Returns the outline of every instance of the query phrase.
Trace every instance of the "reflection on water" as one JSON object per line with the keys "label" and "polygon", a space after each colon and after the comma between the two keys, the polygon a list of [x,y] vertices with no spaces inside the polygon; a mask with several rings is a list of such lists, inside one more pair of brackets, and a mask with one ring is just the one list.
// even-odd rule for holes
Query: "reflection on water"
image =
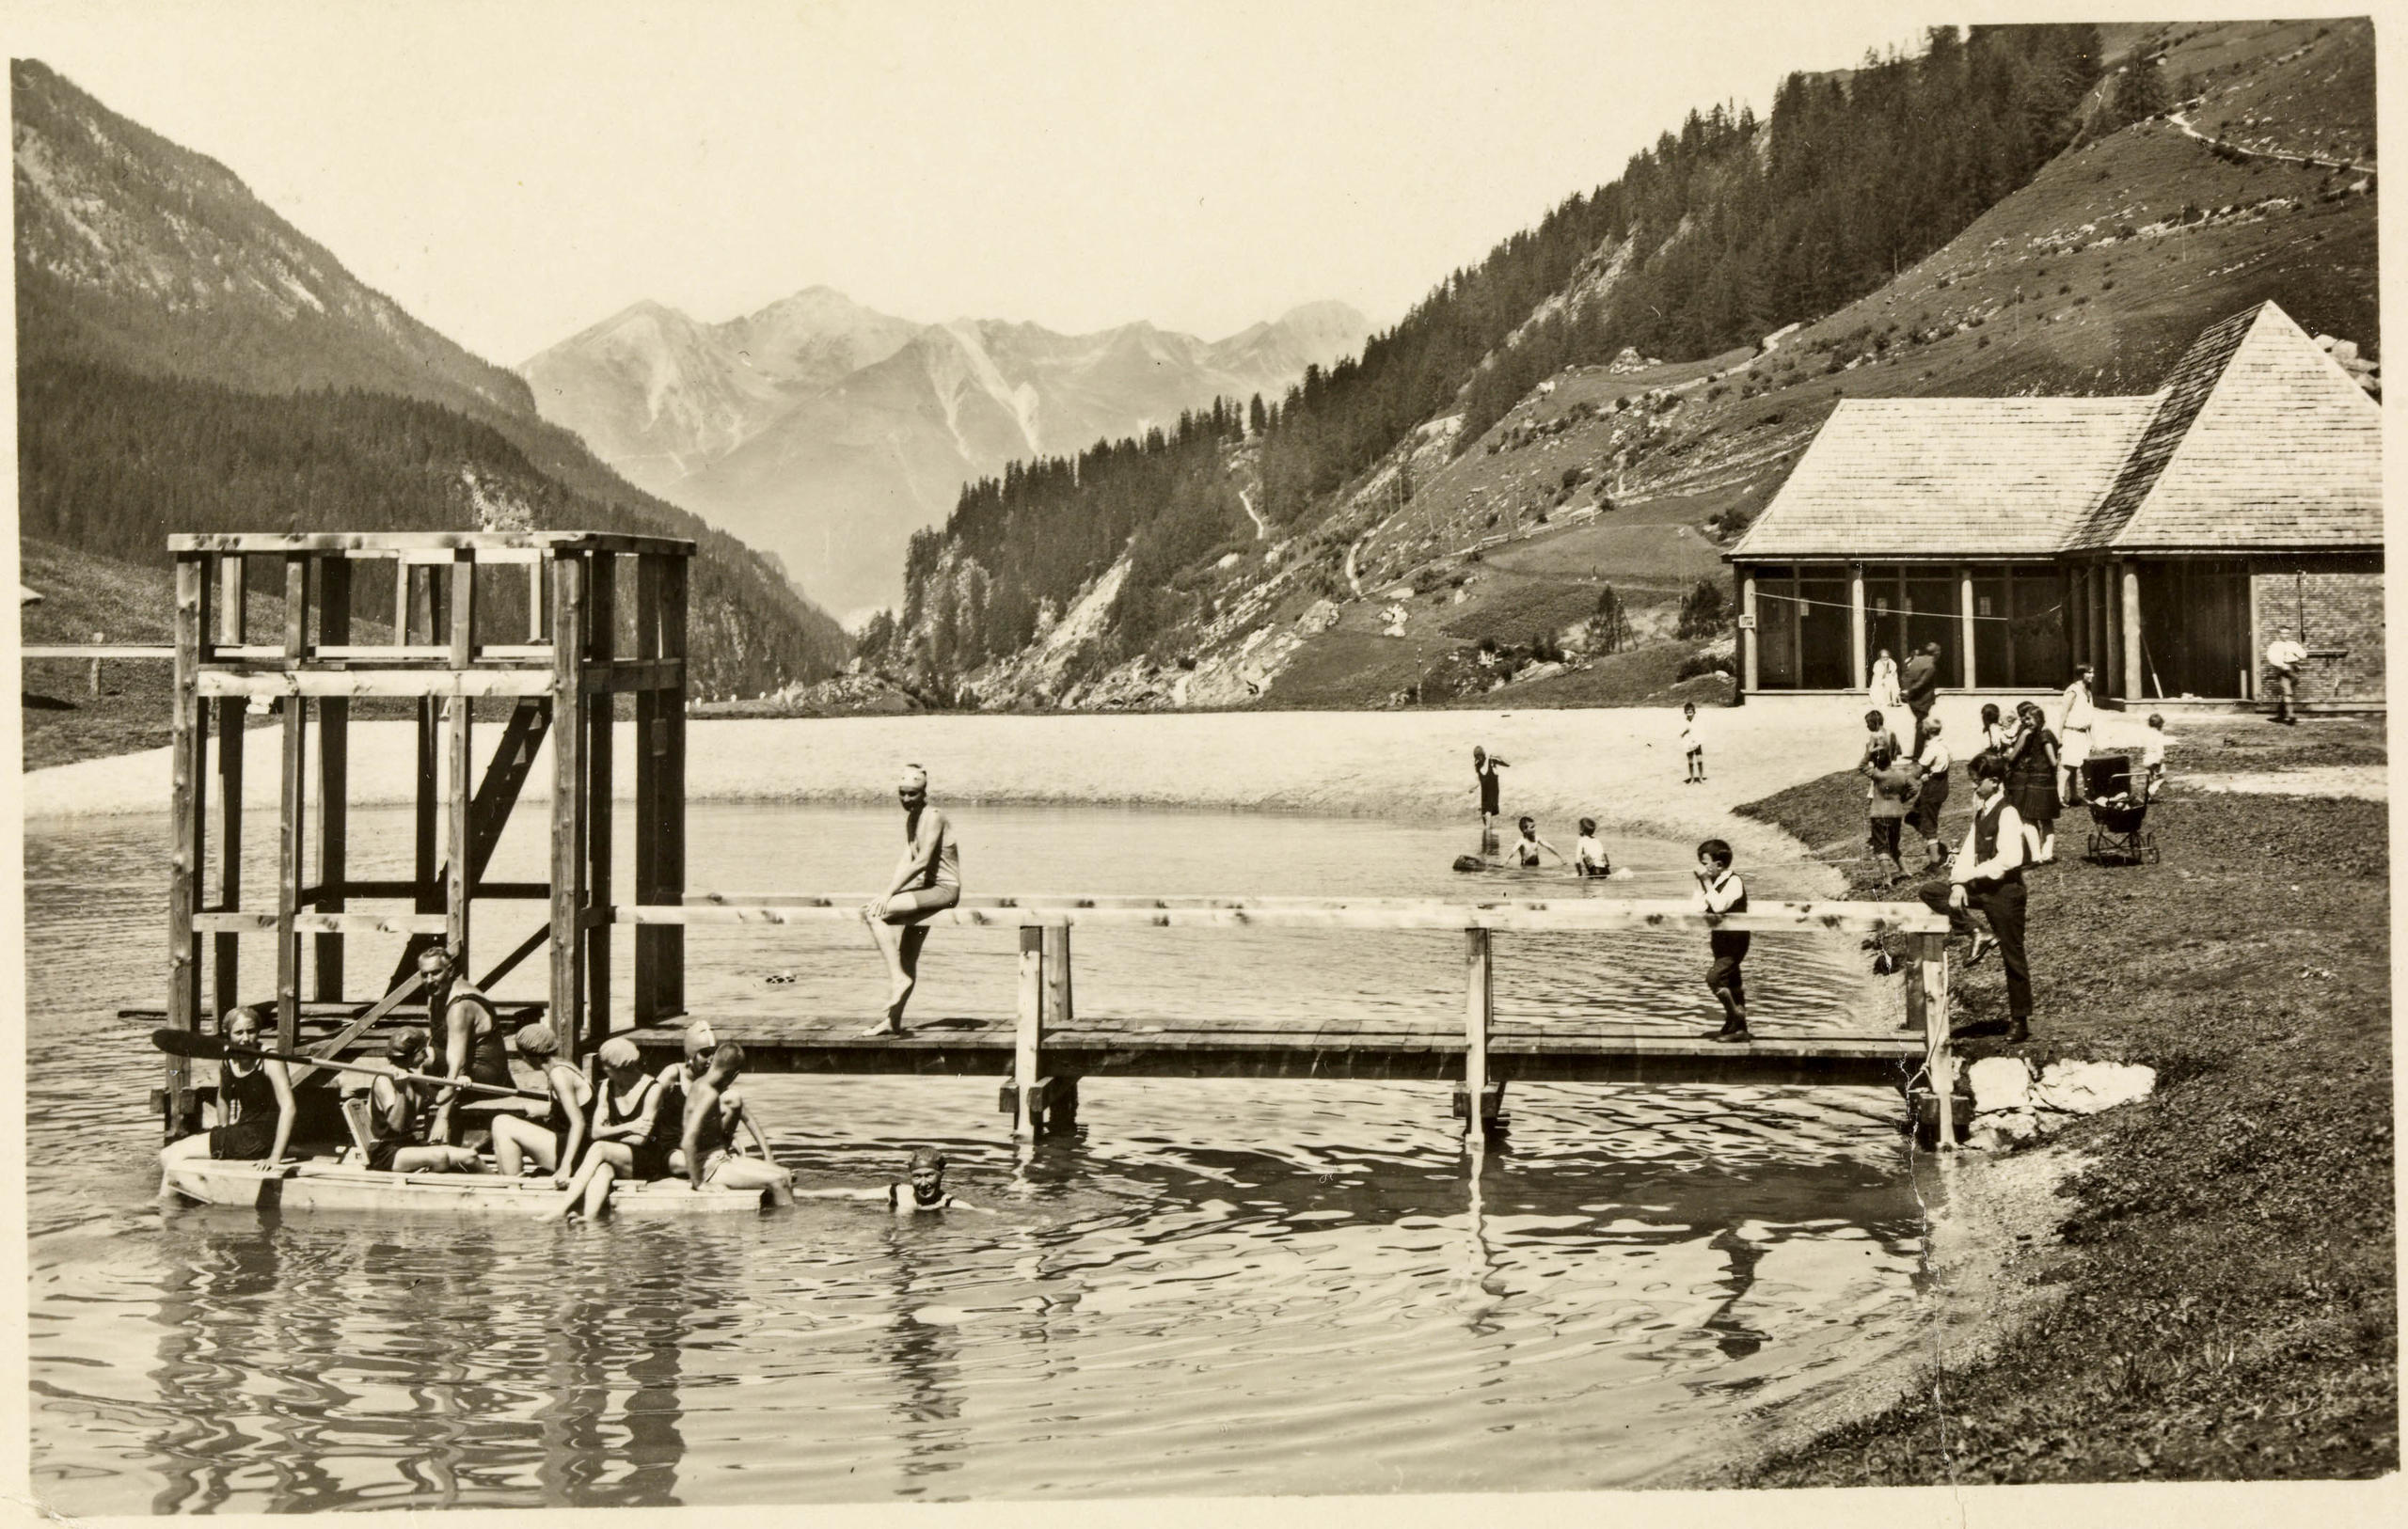
{"label": "reflection on water", "polygon": [[[523,1505],[647,1505],[1021,1496],[1567,1489],[1645,1480],[1764,1386],[1848,1364],[1908,1298],[1920,1246],[1890,1098],[1873,1091],[1513,1086],[1506,1143],[1467,1159],[1440,1086],[1117,1080],[1088,1087],[1080,1137],[1017,1158],[979,1080],[759,1079],[750,1084],[780,1156],[812,1185],[877,1185],[924,1141],[954,1156],[956,1189],[986,1211],[900,1221],[862,1203],[819,1201],[740,1225],[577,1225],[160,1209],[151,1204],[141,1027],[107,1017],[160,964],[155,828],[115,826],[29,835],[31,1332],[36,1486],[66,1513]],[[1184,891],[1447,889],[1420,857],[1455,837],[1370,825],[1133,813],[968,814],[994,887]],[[885,815],[697,812],[698,884],[737,889],[866,886],[858,857],[887,850]],[[1694,951],[1668,954],[1663,975],[1600,941],[1565,943],[1525,1012],[1608,989],[1669,1017],[1697,1001]],[[1181,1013],[1204,936],[1185,954],[1083,943],[1080,984]],[[1851,954],[1798,950],[1766,970],[1806,1024],[1840,1021]],[[819,960],[831,993],[876,988],[875,956],[832,938]],[[965,937],[937,947],[966,1006],[984,998],[985,942]],[[1389,995],[1419,979],[1333,960],[1332,990]],[[1291,980],[1263,955],[1241,969],[1275,1001]],[[704,980],[730,997],[756,998],[758,981],[718,968]],[[1122,844],[1140,861],[1076,864],[1073,847]],[[1440,939],[1429,982],[1441,992],[1460,956]]]}

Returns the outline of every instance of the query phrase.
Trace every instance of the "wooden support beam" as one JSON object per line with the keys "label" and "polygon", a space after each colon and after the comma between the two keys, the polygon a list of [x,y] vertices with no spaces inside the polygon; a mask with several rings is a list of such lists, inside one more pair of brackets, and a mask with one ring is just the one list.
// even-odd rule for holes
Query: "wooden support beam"
{"label": "wooden support beam", "polygon": [[2130,700],[2144,699],[2147,693],[2144,659],[2140,589],[2136,566],[2130,562],[2116,564],[2119,574],[2123,648],[2122,662],[2127,680],[2123,695]]}
{"label": "wooden support beam", "polygon": [[282,912],[260,909],[201,911],[194,915],[195,929],[207,934],[234,935],[278,932],[288,927],[296,934],[389,933],[439,937],[448,933],[446,913],[382,913],[371,911],[321,912],[296,911],[288,919]]}
{"label": "wooden support beam", "polygon": [[1945,935],[1930,934],[1916,937],[1921,949],[1919,978],[1922,990],[1927,1067],[1938,1102],[1939,1150],[1952,1153],[1956,1146],[1953,1116],[1956,1062],[1951,1043]]}
{"label": "wooden support beam", "polygon": [[578,924],[584,902],[583,744],[587,734],[579,671],[584,658],[584,563],[578,556],[562,556],[553,560],[551,614],[554,647],[551,736],[555,751],[551,820],[550,1015],[562,1059],[574,1062],[588,1049],[582,1021],[584,942]]}
{"label": "wooden support beam", "polygon": [[214,637],[204,634],[204,639],[214,648],[239,646],[246,640],[246,560],[241,555],[227,555],[213,559],[217,585],[215,617]]}
{"label": "wooden support beam", "polygon": [[[313,1048],[309,1054],[325,1058],[335,1058],[379,1020],[420,988],[423,979],[413,970],[408,977],[364,1012],[350,1021],[328,1041]],[[291,1080],[297,1089],[321,1069],[306,1064],[298,1064],[293,1069]],[[326,1080],[331,1083],[338,1075],[327,1071]]]}
{"label": "wooden support beam", "polygon": [[[657,843],[656,872],[663,904],[675,905],[682,900],[686,885],[687,688],[689,557],[682,554],[661,558],[659,638],[660,656],[678,664],[676,679],[658,692],[659,755],[658,799],[652,833]],[[664,1013],[681,1013],[686,1007],[683,979],[684,930],[660,930],[653,946],[657,970],[655,982],[656,1001]]]}
{"label": "wooden support beam", "polygon": [[475,661],[476,595],[474,577],[476,563],[467,553],[457,553],[450,568],[450,592],[448,601],[449,637],[448,657],[452,668],[464,670]]}
{"label": "wooden support beam", "polygon": [[1032,1142],[1038,1134],[1038,1083],[1041,1075],[1045,975],[1042,929],[1033,925],[1022,925],[1020,932],[1019,978],[1012,1078],[1017,1090],[1013,1134],[1017,1141]]}
{"label": "wooden support beam", "polygon": [[[277,977],[277,1045],[287,1051],[297,1046],[301,949],[293,921],[298,913],[305,848],[307,706],[298,697],[284,701],[279,802]],[[288,656],[296,660],[306,655],[309,558],[295,555],[285,560],[285,645]]]}
{"label": "wooden support beam", "polygon": [[470,812],[469,877],[477,896],[514,894],[486,891],[483,877],[550,725],[550,709],[538,698],[522,698],[513,710],[477,789]]}
{"label": "wooden support beam", "polygon": [[[612,903],[615,695],[605,693],[587,701],[584,794],[587,843],[585,873],[591,908],[608,908]],[[616,605],[616,555],[606,550],[589,553],[586,624],[588,671],[614,662],[617,638]],[[582,924],[586,943],[585,978],[588,1029],[598,1044],[611,1024],[612,928],[606,920]]]}
{"label": "wooden support beam", "polygon": [[1961,650],[1961,684],[1968,690],[1977,687],[1976,647],[1975,636],[1977,623],[1973,575],[1970,565],[1959,565],[1956,570],[1959,591],[1959,643]]}
{"label": "wooden support beam", "polygon": [[[927,922],[972,927],[1004,927],[1022,923],[1132,927],[1268,927],[1521,930],[1742,930],[1751,932],[1946,933],[1946,920],[1921,904],[1758,902],[1748,913],[1708,914],[1678,899],[1587,899],[1472,903],[1372,898],[1050,897],[971,894],[955,907],[930,915]],[[613,922],[641,926],[756,923],[774,925],[851,922],[868,893],[747,899],[699,893],[677,906],[621,906],[606,910]]]}
{"label": "wooden support beam", "polygon": [[1850,687],[1859,691],[1867,687],[1866,635],[1867,618],[1866,594],[1862,565],[1851,563],[1848,568],[1850,656],[1849,661]]}
{"label": "wooden support beam", "polygon": [[[224,907],[240,906],[242,891],[246,706],[239,701],[204,701],[195,697],[194,706],[214,708],[218,740],[219,860],[216,904]],[[221,1015],[240,1002],[239,944],[230,935],[214,938],[212,964],[214,988],[212,1013]]]}
{"label": "wooden support beam", "polygon": [[1067,925],[1042,925],[1041,946],[1044,976],[1044,1028],[1049,1031],[1066,1028],[1074,1021],[1071,977],[1070,931]]}
{"label": "wooden support beam", "polygon": [[313,532],[180,533],[167,538],[170,552],[239,552],[279,555],[330,553],[362,557],[390,557],[413,552],[437,554],[465,550],[484,553],[532,549],[558,557],[596,550],[617,553],[657,552],[691,557],[696,544],[689,539],[607,532],[528,530],[524,531]]}
{"label": "wooden support beam", "polygon": [[[347,864],[348,725],[349,701],[332,697],[317,701],[318,825],[317,877],[322,891],[309,902],[317,911],[338,913],[344,910],[343,886]],[[352,614],[352,569],[348,559],[318,559],[319,600],[318,623],[320,649],[348,642]],[[316,937],[311,966],[314,998],[329,1001],[341,1000],[345,985],[344,941],[338,932]],[[222,906],[239,906],[238,899],[229,897]]]}
{"label": "wooden support beam", "polygon": [[[199,1029],[200,946],[194,923],[203,836],[205,745],[195,686],[202,643],[204,568],[198,558],[177,559],[173,620],[176,654],[171,679],[174,692],[171,724],[171,854],[169,897],[167,1024],[191,1032]],[[192,1104],[190,1060],[170,1056],[166,1063],[164,1128],[171,1139],[182,1126],[197,1124],[197,1108]]]}
{"label": "wooden support beam", "polygon": [[541,668],[481,668],[461,671],[428,669],[388,670],[311,668],[297,670],[207,670],[200,675],[199,693],[209,697],[292,696],[357,698],[420,698],[430,697],[517,698],[550,694],[552,676]]}
{"label": "wooden support beam", "polygon": [[[490,881],[472,877],[471,888],[474,900],[542,900],[549,897],[548,881]],[[338,894],[352,899],[416,899],[420,891],[416,882],[394,879],[353,879],[341,883]],[[304,906],[318,903],[324,894],[337,892],[339,889],[316,887],[304,888]],[[475,867],[472,851],[471,870]]]}
{"label": "wooden support beam", "polygon": [[538,950],[545,948],[550,938],[550,926],[547,923],[531,933],[476,982],[478,988],[488,991]]}
{"label": "wooden support beam", "polygon": [[455,961],[466,961],[470,933],[471,812],[473,801],[470,775],[472,752],[472,703],[466,698],[452,697],[444,703],[445,757],[443,762],[444,797],[445,866],[443,894],[445,941]]}
{"label": "wooden support beam", "polygon": [[1742,654],[1742,686],[1744,690],[1751,692],[1759,689],[1759,642],[1756,579],[1751,573],[1743,578],[1741,591],[1741,619],[1737,635]]}
{"label": "wooden support beam", "polygon": [[[639,903],[659,904],[671,900],[660,874],[661,769],[665,749],[661,691],[639,690],[634,697],[634,896]],[[633,1021],[638,1028],[657,1022],[664,1012],[659,991],[662,927],[639,927],[635,934],[631,982]],[[660,652],[661,562],[657,556],[642,556],[636,561],[634,657],[640,663],[657,659]]]}
{"label": "wooden support beam", "polygon": [[1466,1134],[1477,1149],[1486,1131],[1481,1110],[1488,1090],[1488,1047],[1494,1014],[1493,971],[1490,931],[1480,926],[1465,929],[1466,992],[1465,1024],[1464,1087],[1467,1101]]}

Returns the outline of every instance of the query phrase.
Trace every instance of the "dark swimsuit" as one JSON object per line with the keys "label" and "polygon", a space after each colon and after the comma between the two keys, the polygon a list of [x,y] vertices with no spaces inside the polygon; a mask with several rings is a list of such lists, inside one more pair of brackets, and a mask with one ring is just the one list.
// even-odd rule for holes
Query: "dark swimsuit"
{"label": "dark swimsuit", "polygon": [[409,1120],[399,1134],[388,1134],[391,1130],[386,1111],[375,1104],[372,1090],[371,1096],[370,1124],[371,1144],[366,1165],[372,1170],[388,1171],[393,1169],[395,1157],[400,1150],[422,1144],[424,1103],[408,1091],[408,1085],[393,1080],[378,1080],[388,1083],[410,1109]]}
{"label": "dark swimsuit", "polygon": [[219,1086],[220,1116],[227,1122],[208,1131],[211,1159],[242,1160],[264,1159],[273,1147],[277,1117],[277,1101],[274,1087],[262,1065],[242,1074],[229,1066],[221,1072]]}
{"label": "dark swimsuit", "polygon": [[503,1041],[499,1016],[490,999],[473,987],[459,984],[447,994],[438,1013],[430,1016],[431,1039],[436,1059],[448,1058],[448,1025],[450,1010],[454,1003],[468,1002],[482,1008],[486,1023],[484,1033],[472,1038],[467,1060],[467,1079],[477,1082],[507,1088],[515,1087]]}
{"label": "dark swimsuit", "polygon": [[[668,1148],[660,1141],[664,1119],[679,1123],[667,1127],[673,1131],[682,1130],[682,1097],[662,1099],[655,1115],[651,1136],[622,1143],[630,1149],[632,1159],[630,1177],[645,1182],[668,1176]],[[631,1108],[622,1112],[617,1094],[603,1082],[605,1127],[625,1125],[641,1117],[648,1096],[663,1087],[658,1078],[650,1078],[635,1096]]]}

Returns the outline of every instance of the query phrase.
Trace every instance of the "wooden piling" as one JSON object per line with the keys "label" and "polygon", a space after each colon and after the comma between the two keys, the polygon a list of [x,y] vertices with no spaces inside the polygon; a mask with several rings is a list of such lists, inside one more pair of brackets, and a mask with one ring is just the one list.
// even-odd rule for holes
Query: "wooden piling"
{"label": "wooden piling", "polygon": [[[679,555],[664,558],[660,584],[660,660],[671,667],[667,685],[658,692],[663,748],[659,766],[659,801],[653,824],[643,831],[657,842],[656,875],[666,898],[682,902],[686,886],[685,808],[687,745],[689,558]],[[686,1007],[683,981],[684,929],[664,930],[654,947],[657,964],[657,1001],[663,1014],[683,1013]]]}
{"label": "wooden piling", "polygon": [[[612,905],[614,732],[615,695],[606,688],[585,701],[588,740],[585,751],[586,876],[591,906],[605,908]],[[607,670],[616,655],[616,555],[599,549],[589,554],[586,613],[587,664]],[[612,927],[598,920],[584,928],[586,1001],[589,1030],[596,1044],[609,1033],[611,1021]]]}
{"label": "wooden piling", "polygon": [[1041,1075],[1043,1017],[1046,1001],[1045,955],[1045,931],[1038,925],[1022,924],[1020,930],[1019,979],[1013,1079],[1016,1091],[1014,1139],[1026,1142],[1036,1139],[1038,1123],[1038,1083]]}
{"label": "wooden piling", "polygon": [[[218,906],[229,911],[241,906],[244,775],[246,702],[243,698],[185,699],[180,689],[176,705],[196,707],[196,726],[207,727],[207,713],[199,709],[214,707],[217,744],[219,826]],[[215,600],[214,622],[202,621],[203,642],[230,646],[242,643],[244,617],[243,558],[230,553],[211,559],[203,593],[214,584]],[[213,1014],[221,1015],[240,1002],[239,937],[230,933],[212,936]]]}
{"label": "wooden piling", "polygon": [[[662,691],[645,687],[634,695],[635,894],[639,903],[658,902],[665,894],[660,872],[661,845],[657,825],[665,806],[661,788],[667,733],[661,716]],[[638,927],[633,938],[632,1007],[634,1024],[640,1027],[657,1022],[669,1012],[660,1004],[661,929]],[[641,661],[657,660],[660,654],[660,557],[645,555],[636,559],[634,657]]]}
{"label": "wooden piling", "polygon": [[[203,568],[198,558],[180,558],[176,563],[172,685],[175,709],[171,723],[171,855],[168,918],[169,950],[167,1024],[187,1032],[198,1030],[199,941],[194,926],[203,830],[202,740],[197,686],[202,632]],[[193,1120],[190,1061],[171,1055],[166,1063],[164,1130],[170,1139]]]}
{"label": "wooden piling", "polygon": [[[288,1052],[299,1042],[300,942],[293,922],[300,908],[305,847],[307,700],[292,695],[283,701],[277,925],[277,1045]],[[286,662],[298,665],[306,652],[309,558],[293,555],[285,560],[285,623],[283,648]]]}
{"label": "wooden piling", "polygon": [[574,1063],[589,1047],[582,1021],[583,971],[584,849],[583,743],[587,733],[581,684],[585,603],[582,556],[571,552],[553,558],[551,617],[553,657],[550,735],[556,754],[551,812],[550,1022],[563,1059]]}
{"label": "wooden piling", "polygon": [[[473,873],[471,763],[473,756],[473,700],[467,695],[452,695],[443,700],[445,753],[443,762],[445,862],[443,903],[446,946],[463,972],[467,970],[470,935],[471,877]],[[452,668],[465,671],[473,660],[475,618],[474,560],[459,553],[451,567],[449,605],[449,639]]]}
{"label": "wooden piling", "polygon": [[1915,985],[1921,990],[1928,1073],[1937,1098],[1938,1151],[1954,1152],[1956,1145],[1953,1118],[1955,1104],[1956,1060],[1951,1044],[1945,935],[1928,934],[1913,937],[1920,953]]}
{"label": "wooden piling", "polygon": [[[317,911],[341,912],[347,907],[347,699],[327,696],[317,701],[318,812]],[[320,559],[318,616],[320,645],[346,645],[351,641],[352,568],[347,558]],[[338,932],[313,936],[312,985],[315,1000],[340,1002],[344,987],[343,937]],[[230,896],[227,907],[239,906]]]}
{"label": "wooden piling", "polygon": [[1491,934],[1487,928],[1476,927],[1465,930],[1465,961],[1466,982],[1465,1072],[1466,1134],[1476,1145],[1481,1142],[1486,1127],[1481,1113],[1488,1085],[1488,1047],[1494,1004]]}

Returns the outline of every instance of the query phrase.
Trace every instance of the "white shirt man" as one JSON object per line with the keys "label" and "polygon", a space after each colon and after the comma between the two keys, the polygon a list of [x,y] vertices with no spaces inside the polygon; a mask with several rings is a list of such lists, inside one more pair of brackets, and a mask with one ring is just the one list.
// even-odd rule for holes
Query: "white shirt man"
{"label": "white shirt man", "polygon": [[2059,739],[2060,764],[2067,776],[2066,799],[2073,801],[2083,800],[2081,772],[2091,749],[2096,709],[2091,691],[2092,669],[2087,665],[2078,666],[2075,677],[2063,692]]}

